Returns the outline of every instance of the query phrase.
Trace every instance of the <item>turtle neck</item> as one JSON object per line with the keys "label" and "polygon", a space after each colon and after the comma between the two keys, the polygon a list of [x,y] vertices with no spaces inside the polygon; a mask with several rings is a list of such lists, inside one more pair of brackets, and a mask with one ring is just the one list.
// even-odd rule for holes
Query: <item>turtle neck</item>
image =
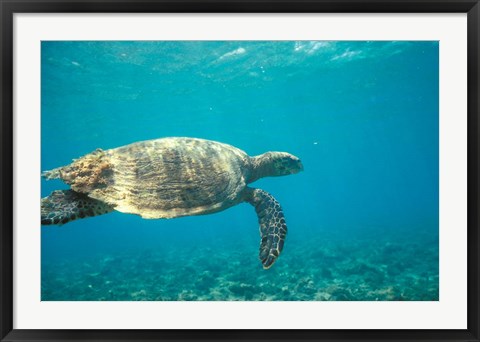
{"label": "turtle neck", "polygon": [[259,179],[264,177],[273,176],[274,172],[272,162],[272,152],[268,152],[257,156],[251,157],[251,171],[250,176],[247,181],[247,183],[252,183]]}

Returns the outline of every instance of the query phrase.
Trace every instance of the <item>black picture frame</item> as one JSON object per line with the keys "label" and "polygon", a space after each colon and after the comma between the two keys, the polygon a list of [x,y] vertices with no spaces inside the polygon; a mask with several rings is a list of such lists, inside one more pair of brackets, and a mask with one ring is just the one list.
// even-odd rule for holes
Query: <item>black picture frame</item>
{"label": "black picture frame", "polygon": [[[410,0],[396,1],[374,0],[285,0],[201,0],[197,1],[169,0],[134,0],[112,1],[78,0],[74,1],[60,0],[0,0],[1,20],[1,98],[0,201],[1,280],[0,303],[1,312],[0,327],[1,341],[74,341],[157,340],[165,341],[174,340],[304,340],[339,341],[373,340],[418,341],[480,341],[479,287],[479,203],[478,199],[479,189],[479,83],[480,79],[479,60],[480,5],[478,0]],[[466,330],[186,330],[27,330],[13,329],[13,188],[13,52],[13,17],[15,13],[139,13],[143,12],[238,13],[294,13],[309,12],[338,13],[467,13],[468,38],[468,212],[468,325]]]}

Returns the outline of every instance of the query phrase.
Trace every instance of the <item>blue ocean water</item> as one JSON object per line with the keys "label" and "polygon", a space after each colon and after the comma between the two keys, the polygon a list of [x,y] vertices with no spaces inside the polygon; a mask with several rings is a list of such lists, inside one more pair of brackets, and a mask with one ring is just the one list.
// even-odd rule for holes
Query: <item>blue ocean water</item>
{"label": "blue ocean water", "polygon": [[[439,131],[439,59],[437,42],[295,41],[75,42],[44,41],[41,48],[42,126],[42,171],[61,166],[97,148],[108,149],[138,141],[173,136],[197,137],[231,144],[253,156],[268,151],[286,151],[301,158],[305,171],[291,176],[260,179],[252,185],[272,193],[282,205],[289,229],[283,252],[271,270],[263,270],[258,258],[259,234],[256,213],[249,204],[241,204],[217,214],[164,220],[144,220],[137,216],[117,212],[72,222],[62,226],[41,226],[41,300],[174,300],[439,300],[438,230]],[[57,189],[68,189],[64,182],[42,180],[42,198]]]}

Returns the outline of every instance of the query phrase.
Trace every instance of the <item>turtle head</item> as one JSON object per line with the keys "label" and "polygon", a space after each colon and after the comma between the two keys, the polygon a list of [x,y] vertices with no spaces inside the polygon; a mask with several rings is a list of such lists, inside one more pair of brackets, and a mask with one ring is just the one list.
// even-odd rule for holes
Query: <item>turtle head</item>
{"label": "turtle head", "polygon": [[303,170],[303,166],[299,158],[291,154],[284,152],[269,152],[262,154],[263,158],[267,158],[272,167],[271,174],[265,176],[282,176],[286,175],[295,174]]}
{"label": "turtle head", "polygon": [[252,172],[248,182],[249,183],[263,177],[271,177],[295,174],[303,170],[303,165],[298,157],[285,152],[268,152],[258,156],[252,157]]}

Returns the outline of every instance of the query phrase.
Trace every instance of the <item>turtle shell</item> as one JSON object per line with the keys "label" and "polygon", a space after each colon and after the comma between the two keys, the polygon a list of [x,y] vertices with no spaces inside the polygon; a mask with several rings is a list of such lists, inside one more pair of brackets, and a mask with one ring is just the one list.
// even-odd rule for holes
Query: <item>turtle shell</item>
{"label": "turtle shell", "polygon": [[90,197],[112,205],[117,211],[141,215],[144,218],[170,218],[191,215],[199,215],[219,211],[239,203],[249,175],[249,158],[246,153],[232,146],[214,141],[190,138],[165,138],[140,142],[109,150],[98,150],[78,159],[60,171],[61,178],[70,185],[74,191],[85,193]]}

